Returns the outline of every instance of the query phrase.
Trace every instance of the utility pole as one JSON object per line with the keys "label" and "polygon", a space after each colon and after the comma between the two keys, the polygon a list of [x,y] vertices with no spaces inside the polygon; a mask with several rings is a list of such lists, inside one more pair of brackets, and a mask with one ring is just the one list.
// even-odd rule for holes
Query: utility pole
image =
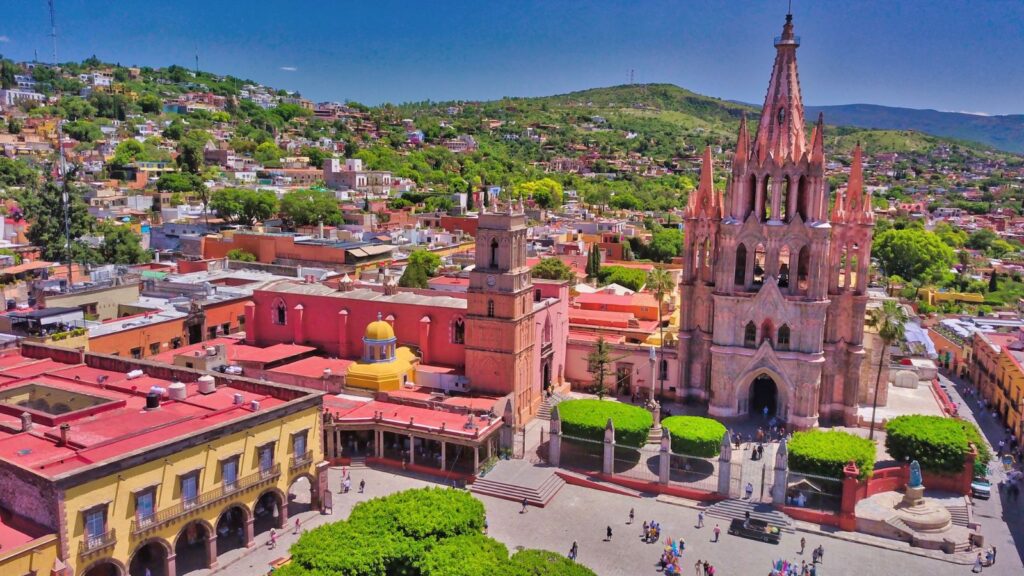
{"label": "utility pole", "polygon": [[[68,279],[67,277],[66,291],[70,292],[73,284],[73,261],[70,222],[70,193],[63,146],[62,129],[62,120],[58,119],[56,125],[58,149],[58,160],[59,164],[56,172],[62,187],[62,198],[65,234]],[[58,68],[57,47],[57,33],[54,0],[48,0],[51,29],[53,67]]]}

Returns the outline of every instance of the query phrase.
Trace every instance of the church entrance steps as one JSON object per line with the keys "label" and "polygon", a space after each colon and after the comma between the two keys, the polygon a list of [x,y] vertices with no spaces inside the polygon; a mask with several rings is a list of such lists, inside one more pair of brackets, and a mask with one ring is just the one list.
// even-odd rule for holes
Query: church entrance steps
{"label": "church entrance steps", "polygon": [[565,483],[555,472],[555,468],[543,466],[536,466],[522,460],[502,460],[483,478],[479,478],[470,485],[469,490],[474,493],[520,502],[525,498],[528,504],[537,507],[544,507],[552,500]]}
{"label": "church entrance steps", "polygon": [[[777,510],[773,509],[770,505],[734,499],[728,499],[709,506],[706,511],[707,517],[730,521],[734,519],[744,519],[748,511],[752,519],[762,520],[780,528],[785,533],[795,533],[795,526],[793,520],[787,515]],[[728,522],[724,522],[720,524],[727,526]]]}

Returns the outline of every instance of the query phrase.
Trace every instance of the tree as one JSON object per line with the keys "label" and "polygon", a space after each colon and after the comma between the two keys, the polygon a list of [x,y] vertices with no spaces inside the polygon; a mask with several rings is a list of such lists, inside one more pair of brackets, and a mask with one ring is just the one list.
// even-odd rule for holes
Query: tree
{"label": "tree", "polygon": [[553,205],[553,199],[551,195],[548,191],[544,190],[539,190],[533,194],[533,199],[536,204],[541,208],[545,210],[549,208]]}
{"label": "tree", "polygon": [[181,140],[184,136],[186,127],[184,123],[181,119],[175,119],[163,130],[162,134],[165,138],[173,140]]}
{"label": "tree", "polygon": [[199,174],[202,170],[204,162],[204,145],[200,140],[186,137],[182,139],[178,147],[179,154],[177,158],[177,163],[180,169],[192,174]]}
{"label": "tree", "polygon": [[100,139],[103,135],[99,127],[94,123],[87,120],[80,120],[68,123],[63,126],[63,132],[75,140],[81,142],[92,142]]}
{"label": "tree", "polygon": [[254,154],[254,159],[263,164],[274,163],[279,161],[282,156],[282,151],[275,143],[271,141],[260,143],[256,148]]}
{"label": "tree", "polygon": [[598,278],[600,273],[601,265],[601,261],[599,247],[595,244],[591,244],[588,255],[587,267],[585,271],[588,278]]}
{"label": "tree", "polygon": [[883,307],[873,310],[868,325],[876,330],[881,343],[881,348],[879,352],[879,360],[872,405],[872,417],[870,426],[869,439],[873,440],[873,436],[875,428],[875,418],[882,372],[886,359],[888,348],[892,343],[903,340],[905,331],[905,324],[908,319],[907,315],[902,306],[897,301],[889,300],[883,302]]}
{"label": "tree", "polygon": [[988,286],[988,292],[994,292],[998,291],[998,272],[995,270],[993,270],[990,276]]}
{"label": "tree", "polygon": [[0,89],[8,90],[17,87],[15,76],[15,64],[7,59],[0,59]]}
{"label": "tree", "polygon": [[134,139],[128,139],[119,143],[115,149],[114,155],[110,163],[117,166],[125,166],[137,161],[144,152],[143,144]]}
{"label": "tree", "polygon": [[39,173],[23,160],[17,159],[11,159],[4,156],[0,156],[0,188],[9,187],[20,187],[29,186],[38,182],[39,178]]}
{"label": "tree", "polygon": [[96,115],[97,111],[87,100],[75,97],[65,97],[61,99],[59,106],[62,114],[67,120],[73,121],[92,118]]}
{"label": "tree", "polygon": [[158,179],[156,185],[157,190],[164,192],[175,192],[179,193],[196,192],[204,184],[198,176],[192,174],[177,172],[168,172],[161,175]]}
{"label": "tree", "polygon": [[153,94],[145,94],[140,97],[138,103],[143,113],[152,114],[159,113],[162,108],[162,103],[159,97]]}
{"label": "tree", "polygon": [[[646,282],[647,289],[655,295],[658,307],[659,345],[661,356],[660,361],[664,363],[664,331],[662,315],[664,297],[674,289],[675,283],[671,273],[662,267],[655,267],[648,272]],[[664,397],[664,380],[666,375],[659,369],[658,373],[659,377],[660,389],[659,396]]]}
{"label": "tree", "polygon": [[320,148],[309,146],[301,147],[300,154],[303,156],[307,157],[309,166],[316,168],[322,168],[325,160],[332,157],[330,153]]}
{"label": "tree", "polygon": [[576,278],[576,274],[569,266],[559,259],[555,257],[542,258],[531,270],[531,273],[534,278],[538,278],[552,280],[572,281]]}
{"label": "tree", "polygon": [[634,256],[630,242],[625,242],[627,243],[623,243],[622,257],[624,261],[634,261]]}
{"label": "tree", "polygon": [[646,258],[659,262],[669,262],[674,258],[679,255],[682,249],[683,239],[682,233],[678,229],[656,226],[653,231],[651,241],[647,247]]}
{"label": "tree", "polygon": [[420,249],[410,253],[407,260],[409,264],[421,267],[429,276],[433,276],[441,263],[440,257],[431,251]]}
{"label": "tree", "polygon": [[105,263],[120,264],[137,264],[146,262],[151,259],[149,252],[144,249],[141,244],[141,237],[127,226],[108,223],[104,223],[99,226],[99,232],[103,235],[103,240],[98,250],[100,261]]}
{"label": "tree", "polygon": [[399,280],[399,286],[404,287],[425,289],[429,287],[428,281],[429,277],[421,266],[415,265],[408,263]]}
{"label": "tree", "polygon": [[[562,184],[550,178],[545,177],[541,179],[522,183],[515,186],[512,191],[513,197],[518,196],[532,197],[536,202],[544,208],[561,205],[564,192]],[[541,194],[541,199],[537,199],[537,194]],[[548,205],[542,205],[541,202],[545,202]]]}
{"label": "tree", "polygon": [[610,355],[611,348],[604,339],[603,336],[599,336],[592,351],[586,357],[588,372],[594,375],[595,387],[594,393],[598,396],[601,400],[607,392],[605,385],[605,378],[608,364],[612,361]]}
{"label": "tree", "polygon": [[935,280],[951,267],[954,261],[953,249],[941,241],[935,234],[919,228],[908,228],[900,230],[891,229],[884,232],[875,239],[871,253],[879,262],[881,268],[886,276],[898,275],[911,282],[924,283]]}
{"label": "tree", "polygon": [[341,223],[341,213],[337,201],[332,192],[322,190],[304,189],[289,192],[284,195],[280,203],[280,211],[284,220],[294,226],[304,226],[322,223],[330,225]]}
{"label": "tree", "polygon": [[[61,187],[52,181],[48,181],[38,189],[27,189],[16,196],[20,207],[31,224],[26,235],[29,241],[40,249],[42,259],[49,261],[67,261],[67,245],[65,237],[64,212]],[[78,241],[81,237],[92,233],[95,228],[95,220],[88,212],[88,208],[82,198],[82,190],[72,184],[70,175],[67,183],[69,199],[69,215],[72,259],[79,262],[95,262],[98,256],[87,244]]]}
{"label": "tree", "polygon": [[466,212],[471,212],[475,210],[473,188],[471,184],[466,191]]}
{"label": "tree", "polygon": [[256,262],[256,256],[251,253],[241,249],[233,249],[227,252],[227,257],[229,260],[245,262]]}
{"label": "tree", "polygon": [[257,190],[233,188],[225,188],[214,192],[211,197],[210,206],[217,214],[228,220],[243,224],[250,225],[274,216],[278,209],[278,202],[276,194],[269,190]]}
{"label": "tree", "polygon": [[982,228],[970,234],[966,241],[965,245],[969,248],[977,250],[988,250],[992,243],[998,239],[998,235],[993,231],[986,228]]}
{"label": "tree", "polygon": [[449,212],[454,208],[454,203],[450,197],[442,195],[429,196],[424,202],[425,210],[433,212]]}

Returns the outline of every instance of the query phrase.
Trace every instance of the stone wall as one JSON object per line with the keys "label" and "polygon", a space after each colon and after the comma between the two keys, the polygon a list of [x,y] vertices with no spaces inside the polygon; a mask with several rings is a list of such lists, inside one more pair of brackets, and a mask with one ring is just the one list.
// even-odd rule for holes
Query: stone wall
{"label": "stone wall", "polygon": [[57,510],[58,492],[53,484],[41,478],[19,468],[0,461],[0,502],[2,506],[15,515],[26,518],[51,530],[58,531],[58,517]]}

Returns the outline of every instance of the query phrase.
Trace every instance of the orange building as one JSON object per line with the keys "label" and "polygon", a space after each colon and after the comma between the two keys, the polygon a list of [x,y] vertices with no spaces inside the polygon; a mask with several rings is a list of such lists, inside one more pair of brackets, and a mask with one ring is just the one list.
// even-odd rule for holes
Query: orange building
{"label": "orange building", "polygon": [[258,262],[269,264],[308,265],[341,268],[346,264],[346,250],[338,243],[310,242],[295,242],[295,236],[288,234],[273,234],[236,231],[227,233],[220,237],[207,236],[202,239],[202,253],[204,259],[217,259],[226,257],[231,250],[241,250],[255,255]]}

